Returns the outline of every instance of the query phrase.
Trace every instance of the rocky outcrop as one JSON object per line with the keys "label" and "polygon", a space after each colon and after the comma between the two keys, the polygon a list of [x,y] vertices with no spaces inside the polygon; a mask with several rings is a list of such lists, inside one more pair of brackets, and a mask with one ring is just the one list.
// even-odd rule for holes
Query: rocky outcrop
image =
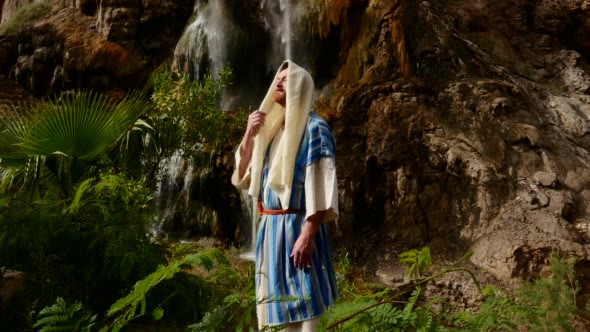
{"label": "rocky outcrop", "polygon": [[10,270],[3,267],[0,270],[0,308],[5,307],[14,296],[25,288],[25,282],[26,276],[23,272],[14,270]]}
{"label": "rocky outcrop", "polygon": [[40,96],[66,89],[83,88],[102,90],[141,88],[148,79],[151,72],[172,54],[173,49],[192,11],[192,1],[99,1],[75,0],[77,1],[56,1],[53,12],[47,17],[22,29],[14,36],[0,36],[0,52],[3,56],[0,62],[0,71]]}
{"label": "rocky outcrop", "polygon": [[[336,246],[378,266],[395,257],[390,253],[428,243],[435,253],[474,251],[472,262],[502,278],[531,277],[547,272],[549,254],[559,253],[577,258],[582,265],[590,261],[588,196],[590,101],[588,60],[590,56],[583,37],[566,39],[566,35],[586,36],[590,31],[586,22],[590,8],[587,1],[574,1],[557,5],[548,1],[480,1],[474,2],[394,1],[389,5],[384,2],[369,2],[356,18],[341,22],[340,33],[353,30],[350,26],[360,27],[360,34],[341,34],[342,42],[352,46],[341,50],[336,78],[324,88],[316,107],[333,127],[337,143],[341,214],[334,238]],[[411,74],[404,74],[405,59],[400,55],[398,26],[402,26]]]}

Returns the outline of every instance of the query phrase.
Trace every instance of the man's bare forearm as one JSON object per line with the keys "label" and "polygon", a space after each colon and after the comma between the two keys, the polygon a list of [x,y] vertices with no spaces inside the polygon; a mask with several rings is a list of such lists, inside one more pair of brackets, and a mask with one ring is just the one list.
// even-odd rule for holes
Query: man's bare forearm
{"label": "man's bare forearm", "polygon": [[326,213],[326,210],[322,211],[319,211],[314,214],[307,219],[302,234],[304,233],[312,238],[314,237]]}
{"label": "man's bare forearm", "polygon": [[252,155],[253,145],[253,138],[249,137],[247,132],[240,145],[240,149],[239,151],[240,155],[239,172],[239,176],[241,180],[244,177]]}

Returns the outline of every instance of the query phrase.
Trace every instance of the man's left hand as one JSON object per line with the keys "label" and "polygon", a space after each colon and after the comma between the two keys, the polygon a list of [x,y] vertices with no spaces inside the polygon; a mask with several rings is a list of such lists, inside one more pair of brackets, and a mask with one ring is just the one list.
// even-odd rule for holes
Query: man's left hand
{"label": "man's left hand", "polygon": [[318,225],[315,225],[308,221],[305,224],[301,233],[294,245],[292,252],[290,256],[293,260],[295,267],[301,269],[307,268],[311,266],[314,240]]}
{"label": "man's left hand", "polygon": [[314,239],[326,211],[318,211],[317,213],[309,217],[305,223],[300,234],[293,247],[290,257],[291,257],[296,268],[302,269],[311,267],[313,251]]}

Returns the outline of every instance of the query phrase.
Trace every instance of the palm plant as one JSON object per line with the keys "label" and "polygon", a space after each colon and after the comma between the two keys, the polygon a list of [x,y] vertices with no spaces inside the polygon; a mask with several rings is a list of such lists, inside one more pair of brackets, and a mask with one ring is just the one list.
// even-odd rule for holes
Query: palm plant
{"label": "palm plant", "polygon": [[32,197],[39,192],[40,185],[48,180],[58,185],[63,195],[70,196],[73,192],[73,186],[91,167],[95,166],[99,156],[117,143],[133,126],[149,105],[140,93],[133,93],[117,103],[102,94],[91,92],[74,92],[41,102],[23,110],[15,109],[0,119],[4,130],[0,134],[0,183],[5,189],[20,190],[30,190]]}

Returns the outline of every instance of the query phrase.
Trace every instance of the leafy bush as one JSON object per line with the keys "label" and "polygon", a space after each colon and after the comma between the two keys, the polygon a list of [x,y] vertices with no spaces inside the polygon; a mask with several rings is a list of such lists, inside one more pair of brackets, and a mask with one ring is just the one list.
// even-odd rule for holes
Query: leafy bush
{"label": "leafy bush", "polygon": [[0,166],[2,185],[9,190],[29,190],[33,196],[39,196],[40,184],[48,177],[54,180],[55,186],[59,188],[64,196],[70,196],[76,183],[100,160],[99,156],[112,148],[136,122],[147,107],[147,103],[139,93],[133,93],[117,103],[102,95],[90,92],[74,92],[54,99],[50,99],[23,110],[16,109],[0,119],[5,129],[0,134]]}
{"label": "leafy bush", "polygon": [[584,314],[576,307],[576,294],[580,288],[574,280],[574,261],[553,256],[550,258],[551,274],[548,278],[541,278],[530,283],[525,283],[514,296],[503,294],[492,287],[488,287],[485,292],[486,298],[478,313],[473,313],[465,311],[455,315],[454,325],[472,331],[495,331],[499,330],[516,331],[526,330],[535,331],[577,331],[573,323],[576,317]]}
{"label": "leafy bush", "polygon": [[[358,301],[348,302],[339,304],[329,310],[327,314],[322,317],[319,329],[322,330],[333,329],[336,331],[435,331],[440,330],[439,325],[437,321],[430,312],[430,307],[431,303],[421,306],[416,306],[421,293],[421,287],[416,287],[407,301],[376,301],[383,293],[377,293],[373,296],[369,297],[364,297]],[[401,304],[405,305],[400,308],[397,306]]]}
{"label": "leafy bush", "polygon": [[229,83],[232,77],[231,70],[227,69],[221,72],[217,80],[210,75],[201,81],[192,80],[188,75],[173,73],[169,70],[160,71],[153,77],[154,90],[152,98],[156,112],[152,117],[159,134],[159,140],[163,150],[171,150],[178,147],[178,142],[182,142],[189,148],[197,145],[201,146],[207,151],[221,151],[227,147],[233,145],[239,141],[245,127],[246,112],[242,110],[232,114],[223,112],[216,107],[223,87]]}
{"label": "leafy bush", "polygon": [[49,13],[52,9],[52,4],[48,1],[38,1],[23,6],[13,13],[13,14],[0,28],[0,34],[15,34],[18,30],[36,20],[41,18]]}
{"label": "leafy bush", "polygon": [[[438,331],[442,330],[481,331],[575,331],[574,322],[585,315],[576,307],[576,294],[579,288],[574,279],[574,261],[554,257],[550,257],[551,275],[531,282],[526,282],[514,295],[504,294],[491,285],[481,289],[473,273],[456,265],[471,255],[467,254],[454,263],[429,277],[416,279],[408,286],[414,286],[411,296],[405,301],[404,296],[408,288],[392,289],[387,288],[371,295],[359,296],[352,300],[335,304],[323,317],[320,326],[320,330],[326,329],[340,331]],[[446,312],[434,312],[431,305],[439,299],[420,300],[420,285],[451,272],[468,272],[485,299],[477,312],[463,311],[450,315]],[[414,250],[402,254],[411,268],[412,274],[419,267],[420,251]],[[428,253],[422,248],[423,256]]]}
{"label": "leafy bush", "polygon": [[143,277],[164,260],[159,247],[151,243],[146,235],[153,214],[148,207],[152,192],[139,181],[127,179],[124,174],[105,174],[99,178],[84,182],[77,194],[79,201],[66,206],[60,197],[44,196],[42,200],[35,200],[29,203],[28,198],[19,193],[4,197],[0,202],[2,209],[0,213],[0,266],[6,266],[25,272],[28,279],[26,297],[21,306],[11,306],[12,314],[0,315],[0,324],[7,326],[18,326],[23,323],[17,311],[28,312],[32,303],[42,306],[59,297],[83,300],[86,307],[99,312],[103,310],[118,297],[118,291],[129,287],[132,282]]}
{"label": "leafy bush", "polygon": [[[170,279],[176,274],[181,271],[181,266],[187,264],[199,265],[208,270],[213,269],[213,260],[216,259],[218,263],[227,264],[227,260],[219,250],[206,251],[187,255],[183,257],[171,260],[166,266],[160,265],[157,270],[135,284],[132,291],[126,296],[116,301],[110,308],[107,313],[107,317],[112,320],[110,324],[101,331],[118,331],[126,325],[129,321],[145,315],[147,306],[146,296],[149,291],[164,281]],[[159,320],[165,315],[164,310],[161,303],[152,310],[151,315],[154,320]]]}

